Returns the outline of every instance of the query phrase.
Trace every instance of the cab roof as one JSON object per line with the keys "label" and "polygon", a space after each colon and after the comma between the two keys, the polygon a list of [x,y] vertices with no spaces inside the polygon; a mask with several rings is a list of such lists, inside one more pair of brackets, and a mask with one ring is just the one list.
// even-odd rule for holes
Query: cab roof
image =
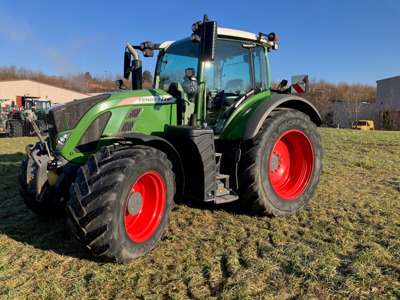
{"label": "cab roof", "polygon": [[[263,37],[260,40],[258,34],[256,34],[244,31],[232,29],[222,28],[218,27],[217,30],[218,37],[226,38],[239,39],[250,41],[258,42],[261,43],[267,47],[271,47],[276,43],[269,41]],[[159,46],[160,49],[165,49],[169,47],[174,41],[166,41]]]}

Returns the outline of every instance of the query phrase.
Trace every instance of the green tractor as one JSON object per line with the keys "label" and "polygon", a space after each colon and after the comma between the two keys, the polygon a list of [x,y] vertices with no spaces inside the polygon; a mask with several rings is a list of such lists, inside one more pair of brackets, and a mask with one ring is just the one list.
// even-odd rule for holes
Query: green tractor
{"label": "green tractor", "polygon": [[0,137],[23,137],[23,125],[20,120],[13,119],[12,117],[16,115],[19,111],[18,106],[16,106],[14,101],[11,101],[11,105],[4,105],[3,102],[10,99],[0,99]]}
{"label": "green tractor", "polygon": [[46,113],[47,109],[51,106],[51,101],[46,99],[30,98],[25,98],[23,101],[23,110],[17,111],[14,115],[13,113],[12,119],[20,122],[23,129],[23,136],[30,136],[35,133],[35,131],[30,121],[28,120],[27,115],[31,115],[31,111],[34,115],[34,121],[42,133],[47,131],[47,118]]}
{"label": "green tractor", "polygon": [[[48,112],[49,138],[27,147],[27,158],[22,162],[20,175],[21,193],[27,206],[36,213],[49,217],[61,217],[66,211],[68,228],[78,244],[96,256],[107,260],[125,263],[144,255],[153,249],[164,234],[176,197],[220,204],[238,200],[260,213],[275,216],[290,215],[305,207],[315,193],[322,167],[322,147],[317,128],[321,123],[319,113],[308,101],[290,94],[272,95],[267,52],[278,49],[276,34],[253,34],[241,31],[220,28],[206,17],[193,25],[191,38],[157,44],[146,42],[134,47],[128,43],[124,55],[124,75],[127,80],[132,72],[132,90],[104,94],[51,108]],[[154,89],[142,90],[142,66],[138,51],[145,57],[152,57],[155,49],[159,51],[154,80]]]}
{"label": "green tractor", "polygon": [[[10,105],[6,105],[2,110],[0,114],[0,136],[18,137],[29,136],[36,133],[31,122],[32,121],[36,124],[42,134],[47,131],[47,119],[46,110],[51,106],[51,102],[47,99],[25,98],[23,101],[23,105],[21,109],[13,100]],[[0,99],[2,103],[4,99]]]}

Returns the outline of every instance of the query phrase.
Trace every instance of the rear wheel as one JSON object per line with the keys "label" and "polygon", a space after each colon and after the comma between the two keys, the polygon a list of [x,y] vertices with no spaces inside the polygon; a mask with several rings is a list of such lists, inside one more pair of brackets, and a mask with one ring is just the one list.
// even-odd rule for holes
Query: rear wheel
{"label": "rear wheel", "polygon": [[23,135],[23,127],[20,121],[18,120],[8,120],[9,132],[10,137],[22,137]]}
{"label": "rear wheel", "polygon": [[322,153],[321,140],[314,123],[312,123],[308,116],[301,112],[289,109],[281,109],[272,112],[266,120],[255,138],[244,143],[240,164],[239,181],[241,199],[251,205],[253,209],[270,215],[281,216],[292,214],[305,207],[312,197],[317,186],[322,168]]}
{"label": "rear wheel", "polygon": [[40,131],[40,132],[41,135],[45,135],[45,131],[47,130],[47,125],[45,121],[43,120],[37,120],[36,123],[37,126]]}
{"label": "rear wheel", "polygon": [[108,260],[126,263],[136,258],[143,256],[154,248],[163,235],[170,219],[170,213],[173,207],[173,199],[175,192],[175,180],[172,165],[164,153],[156,149],[144,146],[126,147],[112,145],[101,149],[98,153],[93,154],[85,165],[78,172],[77,178],[71,189],[71,197],[67,205],[68,220],[67,225],[79,245],[87,249],[94,255]]}

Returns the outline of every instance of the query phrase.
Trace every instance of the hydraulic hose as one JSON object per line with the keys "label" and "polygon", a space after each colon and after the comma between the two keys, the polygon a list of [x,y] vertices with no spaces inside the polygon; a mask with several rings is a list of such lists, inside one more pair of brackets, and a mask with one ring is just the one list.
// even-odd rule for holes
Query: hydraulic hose
{"label": "hydraulic hose", "polygon": [[132,46],[128,41],[127,43],[127,47],[130,53],[133,55],[134,59],[135,60],[139,60],[139,56],[135,49]]}

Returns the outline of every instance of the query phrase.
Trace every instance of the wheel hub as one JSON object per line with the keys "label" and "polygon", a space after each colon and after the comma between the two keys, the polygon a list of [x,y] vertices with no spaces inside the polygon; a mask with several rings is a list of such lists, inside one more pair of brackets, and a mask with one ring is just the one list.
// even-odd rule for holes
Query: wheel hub
{"label": "wheel hub", "polygon": [[141,210],[143,201],[142,196],[139,192],[133,192],[128,200],[127,207],[128,213],[133,216],[135,215]]}
{"label": "wheel hub", "polygon": [[280,136],[274,146],[270,155],[269,166],[269,178],[272,186],[276,194],[283,199],[290,200],[294,199],[301,195],[308,185],[312,176],[314,162],[313,151],[311,143],[307,136],[302,132],[298,130],[289,130]]}
{"label": "wheel hub", "polygon": [[150,171],[141,175],[134,184],[127,198],[124,222],[126,231],[130,238],[135,242],[140,243],[145,241],[151,237],[157,229],[163,216],[166,199],[166,189],[164,181],[161,175],[154,171]]}
{"label": "wheel hub", "polygon": [[271,156],[270,169],[272,172],[277,171],[277,170],[279,163],[279,159],[277,154],[275,153]]}

